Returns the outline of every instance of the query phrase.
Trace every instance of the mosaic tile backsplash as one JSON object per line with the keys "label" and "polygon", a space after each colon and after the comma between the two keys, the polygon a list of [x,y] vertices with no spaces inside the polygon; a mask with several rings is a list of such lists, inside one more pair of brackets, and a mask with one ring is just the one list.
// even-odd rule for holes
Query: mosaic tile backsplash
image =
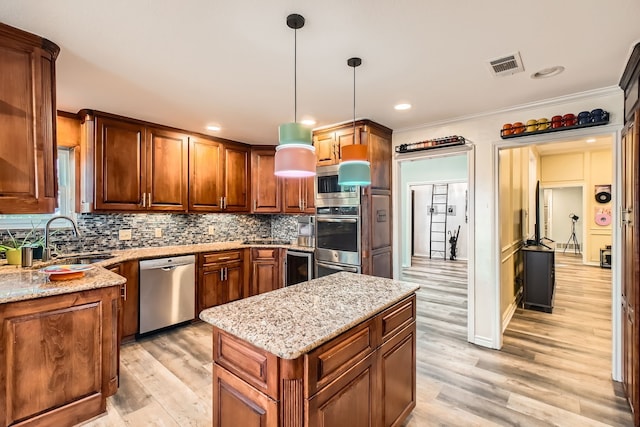
{"label": "mosaic tile backsplash", "polygon": [[[293,215],[252,215],[230,214],[77,214],[77,223],[81,234],[80,238],[75,237],[69,228],[54,232],[51,241],[60,253],[66,253],[78,251],[87,252],[174,245],[230,241],[263,238],[294,240],[297,235],[297,223],[299,216]],[[119,231],[123,229],[130,229],[132,233],[132,240],[118,240]],[[19,241],[29,230],[11,230],[12,233]],[[8,232],[3,229],[0,233],[0,243],[9,240]],[[155,237],[156,228],[161,230],[162,237]],[[210,226],[213,226],[213,235],[208,234]],[[41,236],[45,230],[38,230],[37,235]]]}

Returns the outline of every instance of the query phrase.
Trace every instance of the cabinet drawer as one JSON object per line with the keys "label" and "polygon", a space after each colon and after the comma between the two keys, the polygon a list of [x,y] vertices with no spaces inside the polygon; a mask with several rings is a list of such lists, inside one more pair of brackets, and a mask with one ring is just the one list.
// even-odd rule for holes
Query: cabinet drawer
{"label": "cabinet drawer", "polygon": [[261,392],[276,400],[278,396],[278,358],[274,355],[236,338],[231,335],[214,328],[213,341],[213,358],[215,363],[223,367],[251,385]]}
{"label": "cabinet drawer", "polygon": [[416,319],[416,297],[414,295],[409,298],[398,303],[384,311],[379,315],[381,326],[382,342],[386,341],[396,333]]}
{"label": "cabinet drawer", "polygon": [[230,251],[207,253],[201,255],[201,261],[203,265],[215,263],[226,262],[238,260],[242,259],[242,250],[233,250],[235,251]]}
{"label": "cabinet drawer", "polygon": [[323,387],[345,372],[377,348],[374,318],[362,324],[337,337],[314,350],[306,356],[306,364],[308,368],[308,387],[306,388],[307,398],[312,396]]}
{"label": "cabinet drawer", "polygon": [[251,256],[252,260],[265,259],[274,259],[278,257],[279,253],[279,248],[252,248],[251,251],[252,251]]}

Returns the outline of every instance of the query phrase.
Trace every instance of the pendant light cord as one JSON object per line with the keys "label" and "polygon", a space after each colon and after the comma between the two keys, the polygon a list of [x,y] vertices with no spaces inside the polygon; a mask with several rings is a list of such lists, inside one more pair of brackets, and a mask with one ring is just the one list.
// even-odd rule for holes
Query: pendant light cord
{"label": "pendant light cord", "polygon": [[356,105],[356,68],[354,65],[353,70],[353,124],[354,140],[354,144],[356,139],[355,131]]}
{"label": "pendant light cord", "polygon": [[297,29],[294,29],[294,123],[297,123]]}

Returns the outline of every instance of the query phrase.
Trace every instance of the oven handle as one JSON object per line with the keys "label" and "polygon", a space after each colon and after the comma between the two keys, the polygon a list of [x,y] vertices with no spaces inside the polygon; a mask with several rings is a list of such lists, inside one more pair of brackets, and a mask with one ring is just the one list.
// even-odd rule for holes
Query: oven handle
{"label": "oven handle", "polygon": [[355,273],[358,273],[358,269],[357,267],[353,267],[341,265],[330,264],[319,261],[316,262],[317,266],[319,266],[324,267],[332,270],[339,271],[343,271]]}
{"label": "oven handle", "polygon": [[317,217],[317,222],[321,222],[342,223],[346,223],[344,222],[351,223],[355,223],[359,220],[355,218],[327,218]]}

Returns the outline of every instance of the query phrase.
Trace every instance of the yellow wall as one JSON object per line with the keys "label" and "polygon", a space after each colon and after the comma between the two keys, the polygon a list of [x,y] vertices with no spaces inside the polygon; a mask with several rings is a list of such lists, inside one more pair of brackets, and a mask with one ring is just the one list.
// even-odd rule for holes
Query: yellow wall
{"label": "yellow wall", "polygon": [[601,226],[595,223],[596,210],[604,208],[609,210],[613,209],[612,203],[602,204],[595,201],[595,185],[612,184],[613,180],[613,162],[611,149],[599,149],[584,152],[568,153],[541,156],[541,186],[546,187],[561,186],[565,183],[567,186],[584,185],[583,193],[585,212],[585,238],[583,249],[588,263],[599,264],[599,250],[612,243],[612,230],[611,225]]}

